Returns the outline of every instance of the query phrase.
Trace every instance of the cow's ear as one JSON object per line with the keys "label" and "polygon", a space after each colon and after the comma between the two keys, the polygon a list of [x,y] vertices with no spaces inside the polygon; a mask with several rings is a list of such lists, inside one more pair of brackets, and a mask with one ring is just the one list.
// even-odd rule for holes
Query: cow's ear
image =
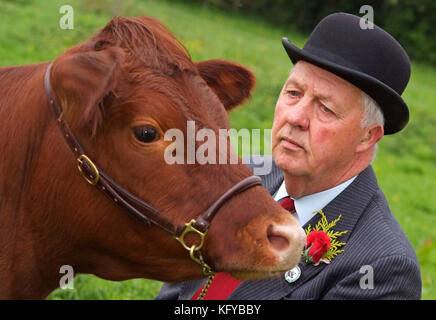
{"label": "cow's ear", "polygon": [[50,76],[52,87],[56,98],[63,110],[63,115],[70,122],[72,126],[87,127],[89,134],[95,134],[97,128],[102,120],[102,102],[115,88],[120,71],[120,67],[124,59],[124,54],[121,48],[112,45],[104,40],[94,41],[89,40],[87,43],[72,48],[57,58],[53,63]]}
{"label": "cow's ear", "polygon": [[232,62],[224,60],[208,60],[195,63],[200,75],[219,98],[227,110],[229,110],[243,103],[250,95],[251,90],[255,87],[256,81],[253,73],[242,65]]}

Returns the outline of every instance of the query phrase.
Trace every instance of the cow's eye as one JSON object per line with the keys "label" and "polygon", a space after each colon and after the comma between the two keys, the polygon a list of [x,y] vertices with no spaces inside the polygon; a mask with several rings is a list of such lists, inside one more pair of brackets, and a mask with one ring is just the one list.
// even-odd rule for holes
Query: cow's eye
{"label": "cow's eye", "polygon": [[136,138],[140,141],[145,143],[149,143],[159,139],[159,135],[156,129],[152,127],[148,126],[144,126],[146,127],[137,127],[133,128],[133,131]]}

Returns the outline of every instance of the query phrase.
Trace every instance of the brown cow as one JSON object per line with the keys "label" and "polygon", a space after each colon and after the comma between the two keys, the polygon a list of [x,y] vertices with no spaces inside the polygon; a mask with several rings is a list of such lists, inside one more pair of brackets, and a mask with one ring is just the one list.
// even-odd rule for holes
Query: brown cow
{"label": "brown cow", "polygon": [[[176,127],[186,133],[186,121],[195,121],[197,128],[209,128],[218,133],[219,128],[229,129],[228,111],[246,99],[255,83],[253,74],[241,65],[227,61],[215,60],[193,63],[185,49],[162,24],[151,18],[127,18],[115,17],[95,36],[84,43],[71,48],[52,62],[49,74],[54,97],[62,108],[62,117],[90,158],[119,185],[158,210],[162,216],[176,226],[183,225],[203,212],[231,187],[252,174],[249,168],[240,161],[235,165],[166,164],[163,151],[171,142],[163,139],[166,130]],[[202,269],[190,259],[189,254],[172,236],[158,226],[142,224],[98,190],[85,182],[76,167],[76,160],[62,135],[48,106],[44,83],[44,77],[50,62],[24,66],[0,68],[0,298],[44,298],[59,285],[61,265],[71,265],[76,273],[91,273],[106,279],[119,280],[142,277],[166,281],[179,281],[203,277]],[[211,225],[201,252],[205,262],[217,271],[227,271],[240,278],[255,278],[275,275],[294,266],[299,260],[304,236],[295,219],[275,202],[264,188],[256,185],[232,197],[223,204]]]}

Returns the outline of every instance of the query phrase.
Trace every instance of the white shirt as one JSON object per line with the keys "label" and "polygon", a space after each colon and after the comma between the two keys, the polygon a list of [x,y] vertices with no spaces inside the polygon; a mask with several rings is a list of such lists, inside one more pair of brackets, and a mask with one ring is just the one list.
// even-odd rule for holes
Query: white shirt
{"label": "white shirt", "polygon": [[[339,185],[327,190],[312,194],[304,196],[298,199],[295,199],[291,197],[294,201],[296,212],[294,215],[299,222],[301,226],[304,226],[318,211],[322,209],[341,193],[342,191],[352,183],[357,176],[357,175],[352,178]],[[284,197],[289,196],[286,190],[285,182],[284,180],[274,197],[275,200],[278,201]]]}

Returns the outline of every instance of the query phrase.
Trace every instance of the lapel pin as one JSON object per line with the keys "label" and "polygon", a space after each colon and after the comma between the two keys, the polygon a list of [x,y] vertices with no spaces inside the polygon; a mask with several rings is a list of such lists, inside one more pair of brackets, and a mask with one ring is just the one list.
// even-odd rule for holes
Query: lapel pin
{"label": "lapel pin", "polygon": [[288,283],[292,283],[299,279],[301,275],[301,270],[299,266],[298,265],[292,269],[287,271],[285,274],[285,279]]}

